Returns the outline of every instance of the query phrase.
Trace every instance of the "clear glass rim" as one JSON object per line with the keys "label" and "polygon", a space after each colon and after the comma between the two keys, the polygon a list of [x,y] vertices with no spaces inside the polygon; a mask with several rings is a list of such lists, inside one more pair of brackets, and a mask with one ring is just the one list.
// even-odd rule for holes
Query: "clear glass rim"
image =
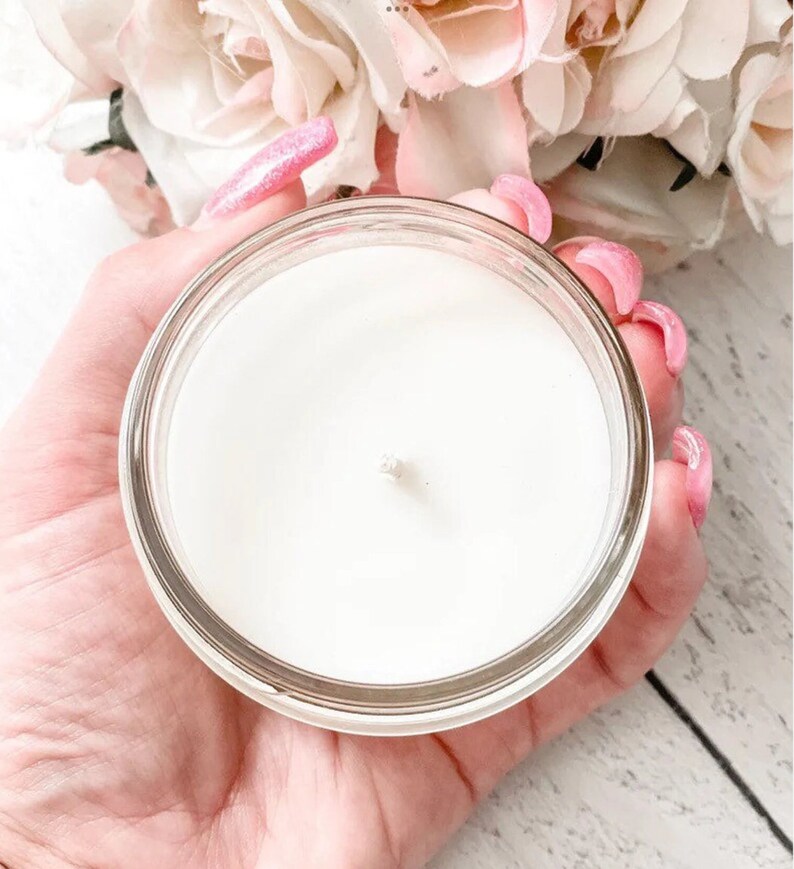
{"label": "clear glass rim", "polygon": [[[153,335],[130,385],[120,435],[120,480],[124,509],[133,543],[155,596],[173,624],[199,655],[234,684],[261,685],[262,701],[277,707],[282,697],[288,714],[313,722],[317,715],[295,711],[302,707],[317,710],[320,719],[337,714],[343,718],[404,717],[416,720],[481,702],[487,696],[516,692],[529,694],[575,658],[595,636],[624,593],[640,550],[647,522],[652,469],[652,447],[647,406],[637,372],[623,343],[604,310],[576,276],[549,251],[508,225],[460,205],[408,197],[384,196],[340,200],[304,209],[263,228],[214,261],[185,288]],[[159,514],[152,479],[152,435],[157,409],[157,397],[168,377],[169,354],[178,335],[218,282],[251,256],[305,231],[347,230],[357,223],[363,229],[396,219],[421,223],[430,229],[455,231],[482,243],[495,240],[514,255],[544,270],[568,295],[604,347],[617,382],[626,423],[628,466],[622,507],[605,552],[584,591],[542,633],[499,658],[467,672],[426,682],[394,685],[345,682],[302,670],[274,657],[247,641],[207,606],[180,567]]]}

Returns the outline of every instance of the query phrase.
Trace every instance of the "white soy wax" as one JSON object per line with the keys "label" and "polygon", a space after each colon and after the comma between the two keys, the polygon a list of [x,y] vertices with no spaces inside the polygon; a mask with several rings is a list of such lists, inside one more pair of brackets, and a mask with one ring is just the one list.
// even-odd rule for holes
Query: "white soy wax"
{"label": "white soy wax", "polygon": [[235,630],[264,651],[296,667],[335,679],[385,684],[433,680],[481,666],[528,640],[558,615],[577,592],[600,536],[609,501],[611,456],[607,419],[593,376],[577,348],[549,313],[509,280],[451,253],[405,245],[381,245],[326,253],[282,272],[251,292],[215,326],[192,361],[174,403],[166,451],[166,480],[173,521],[192,584],[210,607]]}

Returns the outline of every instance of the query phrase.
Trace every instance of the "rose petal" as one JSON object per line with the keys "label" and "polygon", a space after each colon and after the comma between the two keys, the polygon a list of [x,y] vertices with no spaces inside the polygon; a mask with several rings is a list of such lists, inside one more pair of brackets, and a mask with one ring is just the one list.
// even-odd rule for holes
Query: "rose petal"
{"label": "rose petal", "polygon": [[683,92],[683,82],[681,74],[674,68],[670,68],[654,88],[644,102],[633,111],[625,114],[614,113],[610,110],[604,111],[604,102],[608,106],[609,92],[599,94],[595,88],[585,108],[585,115],[577,130],[585,134],[627,138],[643,136],[654,131],[664,123],[676,106]]}
{"label": "rose petal", "polygon": [[551,235],[552,227],[552,213],[548,200],[542,190],[530,180],[521,176],[504,174],[496,177],[489,191],[494,195],[505,199],[518,205],[524,212],[527,218],[527,234],[536,241],[543,245]]}
{"label": "rose petal", "polygon": [[664,138],[680,153],[693,163],[701,174],[711,176],[723,160],[733,121],[732,102],[732,84],[729,77],[721,80],[706,82],[690,82],[672,114],[662,126],[654,131],[654,135]]}
{"label": "rose petal", "polygon": [[481,10],[476,14],[468,14],[462,17],[448,17],[431,26],[445,50],[452,74],[461,82],[472,87],[480,87],[499,81],[516,69],[522,55],[522,9],[513,2],[508,9],[473,7],[466,8]]}
{"label": "rose petal", "polygon": [[779,54],[759,53],[749,58],[739,74],[737,101],[733,132],[727,146],[727,160],[747,214],[758,231],[768,228],[775,239],[784,242],[791,237],[792,209],[791,192],[792,184],[791,131],[767,127],[754,123],[759,113],[763,116],[766,110],[765,99],[768,94],[772,96],[771,110],[776,120],[782,122],[784,117],[778,110],[777,104],[781,94],[787,92],[791,101],[791,44],[789,40]]}
{"label": "rose petal", "polygon": [[3,68],[0,77],[0,140],[22,142],[33,133],[41,132],[42,138],[73,94],[75,82],[74,76],[58,62],[44,44],[33,23],[19,0],[9,0],[0,13],[0,55],[3,59]]}
{"label": "rose petal", "polygon": [[134,0],[61,0],[60,3],[49,4],[60,8],[64,23],[75,43],[93,66],[103,72],[112,80],[121,84],[127,84],[118,55],[116,39],[124,23],[133,10]]}
{"label": "rose petal", "polygon": [[521,76],[521,86],[523,102],[531,116],[530,127],[530,143],[553,140],[572,131],[582,118],[586,98],[591,86],[591,77],[583,58],[576,57],[566,63],[536,61]]}
{"label": "rose petal", "polygon": [[85,37],[84,31],[92,30],[94,21],[98,21],[101,26],[110,23],[110,34],[114,37],[117,28],[113,30],[113,20],[120,11],[122,22],[130,3],[125,1],[121,7],[115,3],[105,5],[103,1],[87,4],[91,6],[76,24],[76,33],[71,32],[64,19],[60,5],[49,0],[27,0],[26,8],[42,41],[57,60],[94,95],[108,94],[117,85],[113,77],[98,63],[96,58],[87,56],[77,39],[90,46],[91,40]]}
{"label": "rose petal", "polygon": [[778,41],[783,26],[791,17],[791,3],[787,0],[760,0],[760,2],[751,2],[747,41],[748,46],[754,46],[761,43]]}
{"label": "rose petal", "polygon": [[297,21],[297,15],[303,7],[288,7],[283,0],[269,0],[268,5],[278,22],[294,41],[308,50],[308,56],[321,59],[343,89],[347,89],[353,85],[356,67],[355,56],[351,46],[349,54],[333,41],[330,35],[319,19],[304,13]]}
{"label": "rose petal", "polygon": [[104,187],[124,220],[137,232],[147,235],[158,235],[175,227],[166,202],[160,190],[147,184],[147,167],[140,154],[113,147],[96,155],[88,156],[76,151],[66,157],[64,169],[65,177],[74,184],[83,184],[93,178]]}
{"label": "rose petal", "polygon": [[646,50],[657,42],[680,21],[689,0],[647,0],[640,7],[636,17],[629,28],[624,40],[616,46],[611,55],[612,59],[627,56],[634,53]]}
{"label": "rose petal", "polygon": [[[615,60],[609,67],[609,76],[612,82],[610,105],[613,111],[625,114],[637,112],[671,68],[675,59],[682,31],[681,23],[677,22],[658,41],[642,52]],[[664,113],[665,118],[669,111]]]}
{"label": "rose petal", "polygon": [[555,22],[558,8],[558,0],[522,0],[521,7],[523,14],[523,50],[519,60],[517,72],[523,71],[531,63],[538,58]]}
{"label": "rose petal", "polygon": [[324,106],[323,113],[332,119],[338,135],[338,146],[327,156],[305,171],[302,176],[310,203],[321,201],[336,190],[339,185],[348,185],[366,192],[380,174],[375,159],[375,141],[379,118],[379,112],[369,87],[367,66],[360,59],[355,84],[348,92],[340,92]]}
{"label": "rose petal", "polygon": [[316,13],[331,21],[354,42],[367,69],[372,96],[376,104],[389,119],[397,119],[402,114],[401,105],[405,90],[405,83],[387,31],[383,25],[377,3],[372,0],[345,0],[344,4],[336,0],[306,0],[306,5]]}
{"label": "rose petal", "polygon": [[544,187],[555,215],[555,225],[572,234],[604,235],[628,244],[656,269],[669,266],[694,248],[709,249],[720,239],[725,231],[733,198],[731,180],[717,173],[710,181],[698,177],[671,197],[668,187],[680,170],[681,164],[663,143],[648,137],[619,139],[609,157],[596,173],[574,165]]}
{"label": "rose petal", "polygon": [[445,199],[464,190],[489,185],[493,178],[504,172],[529,176],[527,137],[521,109],[511,84],[507,83],[492,89],[475,89],[463,87],[432,103],[410,94],[407,125],[400,136],[396,165],[398,185],[402,193]]}
{"label": "rose petal", "polygon": [[[731,0],[730,11],[727,15],[724,0],[689,0],[682,18],[682,33],[676,63],[680,70],[690,78],[707,80],[716,79],[729,75],[736,64],[745,46],[748,30],[750,0]],[[707,47],[704,51],[704,34],[708,34]]]}
{"label": "rose petal", "polygon": [[575,163],[578,157],[592,145],[592,137],[582,135],[578,133],[569,133],[558,138],[547,144],[537,144],[530,148],[530,163],[532,170],[532,176],[538,183],[543,184],[559,175]]}
{"label": "rose petal", "polygon": [[[140,102],[133,93],[127,93],[124,100],[123,115],[125,126],[155,178],[170,207],[175,222],[179,225],[189,224],[197,217],[204,203],[214,188],[192,168],[187,158],[188,147],[185,142],[158,129],[150,123]],[[224,164],[217,173],[221,176],[219,183],[231,174],[244,160],[234,163],[236,153],[224,149],[221,155]]]}
{"label": "rose petal", "polygon": [[416,9],[411,6],[406,14],[385,14],[392,40],[406,83],[422,97],[429,98],[438,96],[456,88],[460,84],[451,71],[444,46]]}

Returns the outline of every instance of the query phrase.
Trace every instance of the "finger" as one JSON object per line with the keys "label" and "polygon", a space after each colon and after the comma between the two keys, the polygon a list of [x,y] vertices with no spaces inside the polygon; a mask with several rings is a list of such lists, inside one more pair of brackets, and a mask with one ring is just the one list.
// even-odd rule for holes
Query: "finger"
{"label": "finger", "polygon": [[[686,356],[686,335],[682,323],[674,338],[667,337],[661,328],[648,321],[634,320],[621,324],[617,327],[635,365],[647,399],[656,455],[664,455],[669,448],[675,427],[680,423],[684,401],[684,390],[680,375],[683,368],[671,363],[671,359],[680,359],[681,355]],[[677,316],[669,309],[665,309],[671,317]],[[637,307],[652,304],[640,302]]]}
{"label": "finger", "polygon": [[644,270],[639,257],[627,247],[595,237],[583,236],[560,243],[554,247],[553,252],[560,259],[577,275],[596,297],[615,323],[620,322],[628,316],[639,299],[644,279]]}
{"label": "finger", "polygon": [[[648,401],[656,455],[664,455],[670,447],[673,431],[680,422],[684,403],[684,390],[680,380],[687,358],[686,332],[681,319],[670,309],[658,303],[639,300],[643,279],[643,266],[635,253],[625,246],[593,237],[580,237],[561,243],[553,251],[582,281],[598,300],[620,332],[633,358]],[[545,240],[547,226],[542,206],[529,204],[544,196],[537,186],[517,176],[500,176],[490,190],[474,189],[454,196],[449,200],[487,214],[530,234],[533,220],[540,233],[539,240]]]}
{"label": "finger", "polygon": [[501,175],[496,178],[489,190],[477,189],[467,191],[452,197],[450,201],[479,211],[511,225],[543,245],[549,239],[552,227],[552,214],[548,200],[542,190],[529,179],[515,175]]}
{"label": "finger", "polygon": [[485,793],[530,750],[555,737],[590,712],[636,683],[670,645],[689,613],[705,581],[708,567],[695,524],[705,515],[710,489],[711,458],[703,437],[687,429],[690,441],[696,437],[698,444],[695,448],[682,437],[679,461],[662,460],[656,464],[651,519],[643,551],[635,575],[621,603],[594,643],[560,676],[527,700],[493,718],[440,735],[479,796]]}
{"label": "finger", "polygon": [[593,237],[580,237],[555,246],[554,253],[573,270],[595,295],[617,327],[632,356],[645,392],[650,412],[655,447],[658,455],[664,454],[670,446],[673,431],[680,421],[683,408],[684,391],[680,378],[686,363],[687,347],[686,331],[680,317],[669,308],[658,303],[638,300],[642,288],[643,270],[639,258],[627,247]]}

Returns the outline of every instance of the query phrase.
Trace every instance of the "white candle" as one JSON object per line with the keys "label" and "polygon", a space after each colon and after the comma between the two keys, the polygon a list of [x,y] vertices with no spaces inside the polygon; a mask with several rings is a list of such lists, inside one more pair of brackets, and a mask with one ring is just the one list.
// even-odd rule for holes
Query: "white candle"
{"label": "white candle", "polygon": [[504,277],[450,253],[410,246],[378,246],[327,253],[281,272],[244,297],[209,334],[190,366],[175,402],[167,444],[166,480],[173,520],[191,581],[211,609],[254,645],[292,665],[328,677],[360,682],[399,683],[440,678],[483,665],[528,640],[558,615],[577,592],[602,530],[610,493],[611,457],[607,418],[591,371],[572,341],[544,308]]}

